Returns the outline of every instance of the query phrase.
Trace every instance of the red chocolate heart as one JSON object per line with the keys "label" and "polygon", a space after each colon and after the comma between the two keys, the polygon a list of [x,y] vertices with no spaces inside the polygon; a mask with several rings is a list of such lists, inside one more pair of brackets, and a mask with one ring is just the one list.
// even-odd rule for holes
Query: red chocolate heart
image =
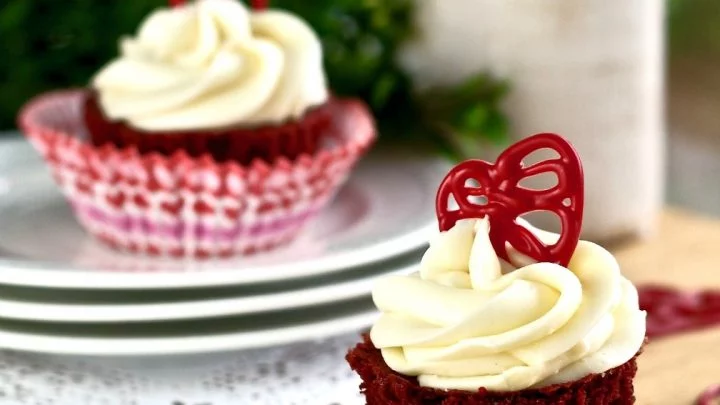
{"label": "red chocolate heart", "polygon": [[[500,155],[495,164],[479,160],[468,160],[454,167],[443,180],[437,194],[436,207],[440,230],[445,231],[452,228],[459,219],[489,217],[491,241],[497,254],[508,261],[507,243],[521,253],[540,262],[552,262],[567,266],[578,242],[582,221],[584,197],[583,172],[577,152],[564,138],[555,134],[544,133],[529,137],[511,146]],[[518,217],[534,211],[546,211],[554,213],[559,217],[562,229],[560,237],[555,244],[547,245],[528,230],[516,222]],[[558,184],[548,190],[534,190],[519,185],[521,180],[545,173],[553,173],[557,176]],[[522,162],[529,154],[542,149],[552,149],[560,156],[524,167]],[[450,210],[449,202],[452,195],[459,208]],[[474,181],[477,185],[468,185],[468,181]]]}

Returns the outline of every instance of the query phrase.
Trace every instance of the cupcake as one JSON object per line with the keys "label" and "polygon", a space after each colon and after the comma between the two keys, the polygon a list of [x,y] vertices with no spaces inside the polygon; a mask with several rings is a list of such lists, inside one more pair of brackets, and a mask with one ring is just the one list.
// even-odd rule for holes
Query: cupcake
{"label": "cupcake", "polygon": [[153,255],[207,257],[254,253],[286,244],[326,205],[375,138],[374,122],[366,106],[359,101],[332,97],[327,90],[320,41],[309,25],[293,14],[277,10],[249,10],[238,0],[203,0],[153,12],[141,25],[136,36],[120,39],[120,54],[93,77],[89,89],[46,93],[29,102],[20,113],[19,125],[49,165],[79,222],[88,232],[116,249]]}
{"label": "cupcake", "polygon": [[245,165],[257,157],[269,162],[281,156],[293,159],[302,154],[315,152],[321,136],[329,121],[328,107],[329,99],[323,67],[320,41],[308,24],[294,15],[278,10],[250,11],[238,0],[204,0],[183,6],[155,11],[141,25],[136,36],[120,39],[120,56],[108,64],[93,78],[85,106],[85,121],[93,144],[100,146],[108,142],[118,147],[135,146],[141,153],[154,152],[170,154],[181,149],[192,156],[209,154],[218,161],[231,160]]}
{"label": "cupcake", "polygon": [[[645,339],[645,312],[639,309],[637,289],[621,274],[617,261],[607,250],[593,243],[579,240],[579,223],[582,217],[582,170],[571,146],[556,135],[540,134],[510,148],[494,165],[479,161],[464,162],[451,171],[438,192],[438,214],[442,231],[431,243],[421,261],[418,273],[408,276],[391,276],[378,280],[371,295],[382,314],[363,341],[349,352],[346,359],[362,379],[361,389],[369,405],[458,404],[634,404],[633,383],[637,358]],[[562,219],[561,235],[536,229],[516,214],[540,209],[553,211]],[[559,184],[547,190],[530,190],[517,185],[520,178],[548,170],[556,173]],[[521,157],[541,148],[555,149],[561,157],[524,168]],[[456,202],[448,204],[448,195]]]}

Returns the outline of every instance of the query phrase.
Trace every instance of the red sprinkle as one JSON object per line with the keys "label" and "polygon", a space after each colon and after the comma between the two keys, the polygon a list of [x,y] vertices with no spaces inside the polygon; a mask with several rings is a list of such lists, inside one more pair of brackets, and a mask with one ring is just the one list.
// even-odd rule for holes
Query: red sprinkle
{"label": "red sprinkle", "polygon": [[168,0],[170,6],[173,7],[177,7],[181,6],[185,4],[185,0]]}
{"label": "red sprinkle", "polygon": [[[684,292],[668,286],[652,285],[645,285],[638,288],[641,308],[647,311],[648,315],[647,322],[647,337],[662,337],[716,325],[720,325],[720,290],[709,290],[689,292]],[[716,400],[720,400],[720,383],[710,387],[703,392],[696,402],[697,405],[712,405]]]}
{"label": "red sprinkle", "polygon": [[[454,167],[443,180],[437,194],[436,209],[441,231],[449,230],[459,219],[490,217],[490,237],[496,252],[505,260],[509,260],[506,244],[510,245],[520,252],[538,261],[551,262],[567,265],[578,242],[581,228],[584,199],[584,182],[581,162],[575,149],[560,135],[545,133],[532,136],[513,145],[501,154],[494,165],[481,160],[468,160]],[[559,240],[554,245],[546,245],[525,228],[515,222],[518,217],[534,211],[545,211],[554,213],[560,220],[562,228]],[[553,173],[557,176],[558,184],[548,190],[537,190],[524,187],[519,184],[520,180],[545,173]],[[523,166],[523,160],[533,153],[545,149],[550,149],[556,152],[560,157],[539,162],[527,167]],[[460,209],[451,209],[448,201],[452,196]]]}
{"label": "red sprinkle", "polygon": [[697,405],[713,405],[715,400],[720,400],[720,384],[711,386],[707,389],[703,393],[697,400]]}
{"label": "red sprinkle", "polygon": [[693,330],[715,325],[720,325],[720,291],[704,290],[706,291],[685,292],[667,286],[651,285],[638,287],[641,308],[648,312],[647,327],[647,336],[652,337],[660,337]]}

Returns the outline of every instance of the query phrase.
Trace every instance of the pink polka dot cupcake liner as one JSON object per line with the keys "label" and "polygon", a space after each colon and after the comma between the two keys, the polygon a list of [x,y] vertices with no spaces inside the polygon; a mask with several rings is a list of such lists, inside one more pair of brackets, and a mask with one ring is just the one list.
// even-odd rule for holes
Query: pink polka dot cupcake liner
{"label": "pink polka dot cupcake liner", "polygon": [[50,167],[52,175],[72,209],[80,225],[89,233],[115,249],[155,256],[182,257],[225,257],[268,250],[291,242],[310,221],[324,208],[347,179],[356,162],[375,140],[375,126],[371,114],[361,102],[344,99],[330,100],[332,122],[322,135],[318,150],[312,154],[304,154],[292,160],[281,157],[270,163],[257,159],[246,165],[230,162],[218,162],[208,155],[194,158],[181,150],[169,156],[154,153],[141,153],[134,147],[119,148],[111,145],[96,146],[91,143],[83,120],[83,104],[87,95],[85,90],[71,90],[43,94],[30,101],[19,114],[19,126]]}

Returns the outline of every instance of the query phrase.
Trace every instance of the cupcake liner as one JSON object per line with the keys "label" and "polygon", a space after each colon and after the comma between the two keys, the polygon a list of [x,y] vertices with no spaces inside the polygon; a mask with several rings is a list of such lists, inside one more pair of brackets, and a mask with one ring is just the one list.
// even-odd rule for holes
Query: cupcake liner
{"label": "cupcake liner", "polygon": [[158,131],[148,132],[136,129],[125,122],[110,122],[104,115],[93,92],[88,91],[83,104],[83,117],[92,143],[98,147],[108,143],[121,148],[134,145],[141,153],[156,152],[165,155],[171,155],[178,151],[183,151],[193,157],[209,154],[218,162],[232,161],[242,164],[248,164],[256,158],[270,163],[281,156],[292,160],[303,154],[313,154],[318,148],[321,136],[331,124],[333,101],[331,100],[306,112],[300,119],[288,121],[283,123],[252,128],[234,127],[212,130],[186,131]]}
{"label": "cupcake liner", "polygon": [[415,378],[402,375],[389,368],[384,361],[381,353],[372,343],[367,333],[361,342],[347,354],[346,358],[352,369],[358,373],[362,380],[360,387],[366,398],[367,405],[443,405],[447,404],[486,405],[512,404],[517,405],[630,405],[635,403],[633,380],[637,370],[636,358],[603,373],[590,375],[576,381],[540,388],[509,392],[492,392],[482,388],[474,392],[455,390],[442,390],[420,386]]}
{"label": "cupcake liner", "polygon": [[207,154],[195,158],[182,150],[167,156],[157,153],[143,153],[134,146],[120,148],[112,144],[98,146],[91,144],[83,118],[83,107],[88,95],[85,90],[46,93],[29,102],[20,113],[19,126],[50,167],[54,178],[70,204],[79,222],[88,232],[116,249],[159,256],[184,257],[223,257],[267,250],[290,242],[306,224],[325,206],[345,180],[358,158],[368,149],[375,137],[374,123],[366,107],[359,101],[332,99],[327,107],[331,120],[319,137],[318,151],[313,154],[302,154],[293,160],[281,156],[270,163],[257,159],[246,165],[235,162],[219,162]]}

